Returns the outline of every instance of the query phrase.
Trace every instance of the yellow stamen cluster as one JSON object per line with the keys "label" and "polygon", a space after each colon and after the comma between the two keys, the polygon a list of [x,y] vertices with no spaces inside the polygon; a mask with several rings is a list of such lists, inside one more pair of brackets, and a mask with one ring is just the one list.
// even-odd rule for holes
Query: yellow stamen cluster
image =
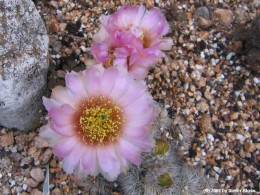
{"label": "yellow stamen cluster", "polygon": [[94,97],[89,100],[85,101],[81,106],[81,111],[78,120],[79,133],[84,142],[91,145],[104,145],[116,141],[120,135],[122,127],[125,122],[125,119],[122,111],[120,107],[113,102],[107,98],[100,96],[102,97]]}

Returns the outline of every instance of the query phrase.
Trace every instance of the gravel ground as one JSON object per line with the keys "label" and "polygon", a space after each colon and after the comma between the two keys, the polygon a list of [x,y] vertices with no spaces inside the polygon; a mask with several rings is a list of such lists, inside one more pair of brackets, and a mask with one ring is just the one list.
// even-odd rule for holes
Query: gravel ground
{"label": "gravel ground", "polygon": [[[260,29],[260,24],[254,21],[259,13],[260,0],[205,0],[201,1],[193,0],[185,1],[143,0],[138,2],[125,0],[98,1],[86,0],[64,0],[60,1],[34,0],[46,24],[50,39],[50,67],[48,79],[48,88],[51,89],[57,85],[64,85],[64,74],[69,70],[80,71],[90,64],[90,47],[93,42],[91,37],[96,33],[99,27],[99,15],[114,13],[118,6],[125,4],[144,4],[149,8],[160,7],[172,27],[172,33],[168,35],[174,40],[174,46],[161,63],[151,70],[147,80],[149,89],[155,100],[165,107],[174,125],[178,125],[178,118],[182,117],[191,130],[187,136],[180,132],[179,138],[190,136],[191,140],[188,144],[184,143],[180,154],[190,166],[201,167],[205,170],[206,177],[212,179],[219,184],[217,189],[245,189],[259,192],[259,179],[260,171],[259,167],[260,155],[259,131],[260,125],[259,119],[260,109],[259,99],[260,95],[259,86],[259,54],[249,58],[252,47],[260,48],[256,26]],[[42,194],[47,165],[49,165],[51,194],[84,194],[88,192],[75,177],[66,175],[62,170],[60,161],[52,155],[52,149],[48,147],[48,143],[38,136],[38,129],[28,133],[2,128],[0,132],[0,194]],[[42,124],[47,123],[46,113],[43,113]],[[113,194],[120,194],[120,190],[115,189]]]}

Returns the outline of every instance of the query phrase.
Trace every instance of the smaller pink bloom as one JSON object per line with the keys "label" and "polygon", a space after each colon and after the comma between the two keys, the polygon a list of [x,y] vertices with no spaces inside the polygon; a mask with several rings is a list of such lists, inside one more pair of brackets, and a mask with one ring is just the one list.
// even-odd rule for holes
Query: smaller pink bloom
{"label": "smaller pink bloom", "polygon": [[142,40],[144,48],[155,47],[156,43],[161,42],[166,42],[170,45],[174,44],[171,39],[161,38],[171,31],[170,27],[168,23],[162,13],[158,8],[154,8],[148,11],[144,6],[122,6],[117,12],[109,16],[107,16],[105,21],[101,22],[103,31],[105,28],[109,36],[110,36],[117,31],[129,31],[138,38]]}
{"label": "smaller pink bloom", "polygon": [[116,179],[119,174],[127,170],[131,164],[140,165],[142,152],[148,152],[152,149],[154,142],[151,131],[151,125],[155,118],[154,103],[152,97],[147,91],[145,81],[135,80],[127,74],[114,67],[104,69],[101,65],[96,65],[78,73],[75,72],[67,73],[65,77],[66,87],[54,87],[50,98],[43,98],[43,102],[51,119],[49,123],[41,128],[40,135],[48,140],[53,147],[54,154],[62,159],[65,172],[69,174],[74,172],[81,177],[89,175],[95,176],[101,174],[107,179],[112,181]]}
{"label": "smaller pink bloom", "polygon": [[161,60],[164,54],[161,50],[170,50],[173,44],[172,38],[164,38],[162,37],[171,31],[168,23],[159,9],[155,8],[148,10],[143,6],[122,6],[116,13],[106,16],[102,16],[100,20],[101,24],[101,29],[94,37],[95,42],[92,48],[92,53],[98,63],[102,63],[106,67],[113,66],[122,67],[126,67],[130,74],[135,78],[144,78],[147,74],[148,70],[139,71],[142,69],[152,67]]}

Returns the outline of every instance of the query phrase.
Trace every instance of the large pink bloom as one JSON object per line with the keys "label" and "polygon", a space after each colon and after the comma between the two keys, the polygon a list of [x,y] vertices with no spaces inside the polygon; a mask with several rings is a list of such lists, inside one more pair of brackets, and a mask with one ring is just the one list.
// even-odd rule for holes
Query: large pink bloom
{"label": "large pink bloom", "polygon": [[155,116],[153,99],[146,90],[146,84],[142,81],[136,81],[130,76],[121,72],[116,68],[112,67],[105,69],[101,66],[97,65],[79,73],[74,72],[68,73],[65,78],[66,82],[66,87],[57,86],[53,90],[50,98],[43,98],[44,104],[49,114],[51,121],[41,129],[40,135],[48,140],[53,146],[53,151],[55,155],[63,159],[63,168],[69,174],[75,172],[82,176],[90,175],[95,176],[100,173],[109,180],[114,180],[122,172],[126,171],[131,163],[139,165],[141,161],[141,153],[150,151],[154,144],[150,128]]}
{"label": "large pink bloom", "polygon": [[148,72],[146,68],[154,66],[158,62],[164,54],[161,50],[170,50],[173,43],[171,38],[164,38],[162,37],[171,31],[169,25],[159,9],[155,8],[148,11],[144,6],[123,6],[114,14],[107,16],[102,16],[100,20],[101,22],[101,29],[94,37],[95,42],[92,48],[92,53],[97,61],[107,66],[119,66],[124,67],[136,78],[144,78]]}

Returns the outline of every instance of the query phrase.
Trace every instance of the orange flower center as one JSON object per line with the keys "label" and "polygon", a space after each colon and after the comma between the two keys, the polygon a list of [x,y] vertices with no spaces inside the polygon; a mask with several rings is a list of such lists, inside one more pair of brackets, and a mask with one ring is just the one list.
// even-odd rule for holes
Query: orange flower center
{"label": "orange flower center", "polygon": [[86,144],[91,145],[104,145],[109,143],[114,142],[119,138],[121,134],[121,130],[125,122],[125,118],[123,113],[120,107],[109,99],[102,96],[98,97],[93,97],[90,99],[83,101],[75,115],[75,127],[77,131],[79,136]]}

